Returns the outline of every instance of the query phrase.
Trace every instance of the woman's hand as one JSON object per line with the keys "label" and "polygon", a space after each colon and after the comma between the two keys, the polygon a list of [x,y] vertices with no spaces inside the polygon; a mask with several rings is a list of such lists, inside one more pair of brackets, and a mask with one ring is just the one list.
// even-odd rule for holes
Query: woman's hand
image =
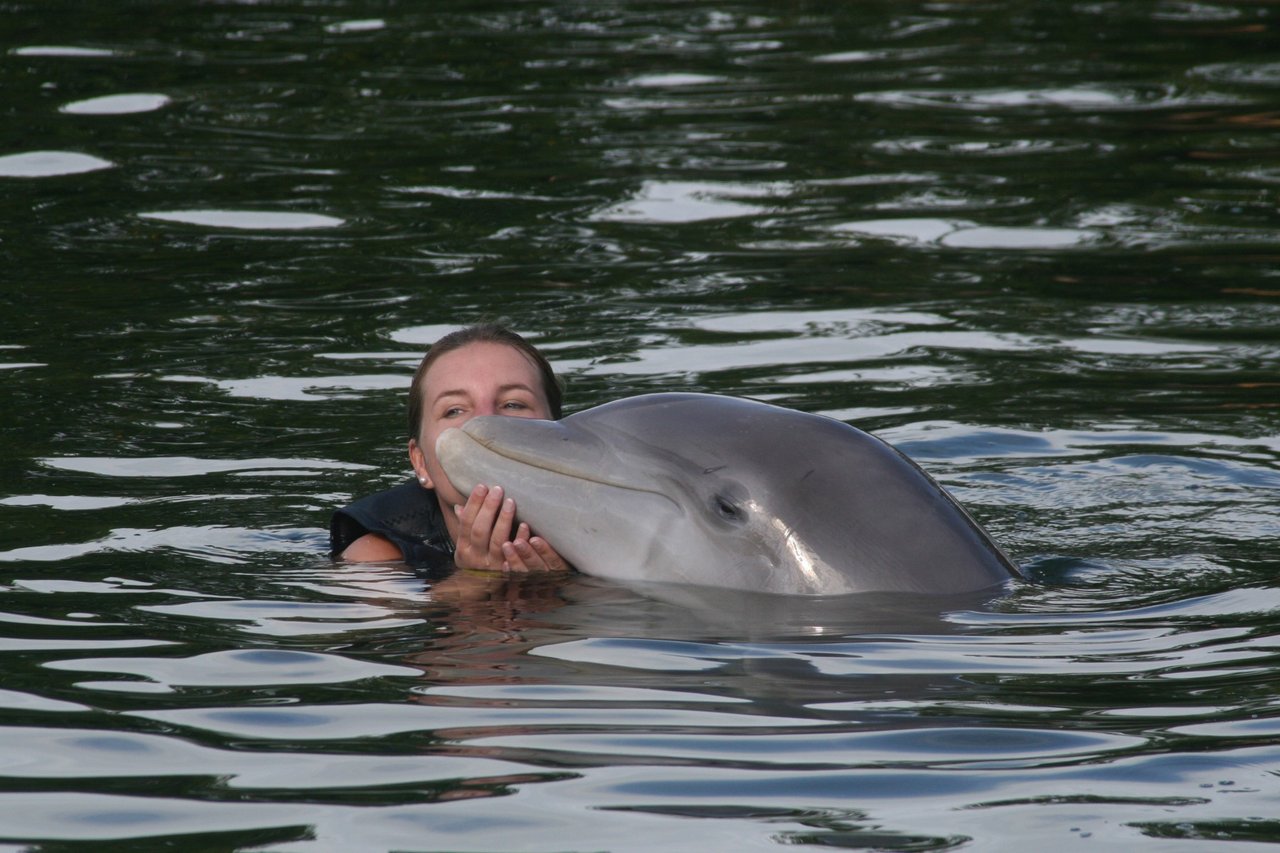
{"label": "woman's hand", "polygon": [[513,499],[505,498],[501,486],[490,488],[478,484],[469,495],[465,506],[455,506],[454,511],[459,523],[454,559],[459,568],[487,569],[521,573],[568,571],[569,565],[542,537],[532,536],[529,526],[523,522],[515,527],[515,505]]}

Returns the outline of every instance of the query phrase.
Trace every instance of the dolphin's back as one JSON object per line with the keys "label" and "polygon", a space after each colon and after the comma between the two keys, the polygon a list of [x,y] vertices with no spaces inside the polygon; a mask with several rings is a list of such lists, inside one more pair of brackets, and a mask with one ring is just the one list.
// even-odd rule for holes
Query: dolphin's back
{"label": "dolphin's back", "polygon": [[[842,564],[845,573],[860,588],[915,590],[929,592],[957,592],[998,584],[1018,574],[1016,568],[984,530],[937,482],[905,455],[877,437],[840,422],[837,429],[846,435],[837,450],[809,457],[815,466],[805,493],[808,499],[841,501],[841,525],[813,531],[816,540],[826,540],[832,531],[842,539],[840,545],[824,544],[830,553],[846,552],[855,558]],[[829,455],[830,462],[824,465],[822,457]]]}

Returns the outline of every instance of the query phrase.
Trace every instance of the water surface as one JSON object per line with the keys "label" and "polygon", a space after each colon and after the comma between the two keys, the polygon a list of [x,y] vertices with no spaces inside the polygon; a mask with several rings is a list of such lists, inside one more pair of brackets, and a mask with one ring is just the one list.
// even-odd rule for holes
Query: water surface
{"label": "water surface", "polygon": [[[0,129],[0,375],[8,403],[0,409],[0,845],[15,850],[753,850],[800,844],[883,850],[1249,849],[1280,842],[1280,664],[1278,563],[1280,281],[1278,9],[1270,2],[678,3],[325,2],[9,4],[0,84],[7,120]],[[653,389],[746,395],[848,421],[896,443],[957,496],[1029,574],[1000,595],[958,601],[874,596],[811,605],[633,590],[582,577],[448,590],[396,566],[336,566],[325,555],[330,510],[406,476],[402,399],[422,349],[449,329],[486,318],[509,322],[543,346],[567,381],[570,411]]]}

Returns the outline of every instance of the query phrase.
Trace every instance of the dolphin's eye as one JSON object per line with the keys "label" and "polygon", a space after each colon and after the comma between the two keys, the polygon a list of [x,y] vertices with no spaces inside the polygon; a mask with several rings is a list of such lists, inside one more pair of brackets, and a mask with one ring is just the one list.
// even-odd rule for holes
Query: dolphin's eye
{"label": "dolphin's eye", "polygon": [[741,509],[734,503],[722,495],[717,495],[713,497],[712,505],[717,515],[723,520],[735,522],[740,522],[744,520],[744,515]]}

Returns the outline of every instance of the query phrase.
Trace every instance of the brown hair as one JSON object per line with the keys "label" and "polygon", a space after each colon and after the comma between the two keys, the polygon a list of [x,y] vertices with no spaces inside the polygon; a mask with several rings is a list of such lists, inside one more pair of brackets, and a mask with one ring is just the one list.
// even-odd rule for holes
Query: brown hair
{"label": "brown hair", "polygon": [[523,337],[507,328],[495,323],[484,323],[463,328],[447,334],[432,345],[416,370],[411,385],[408,406],[408,418],[409,438],[417,439],[423,412],[423,386],[428,370],[437,359],[445,354],[473,343],[494,343],[509,346],[524,354],[536,367],[540,375],[552,418],[558,420],[562,415],[562,387],[546,357]]}

